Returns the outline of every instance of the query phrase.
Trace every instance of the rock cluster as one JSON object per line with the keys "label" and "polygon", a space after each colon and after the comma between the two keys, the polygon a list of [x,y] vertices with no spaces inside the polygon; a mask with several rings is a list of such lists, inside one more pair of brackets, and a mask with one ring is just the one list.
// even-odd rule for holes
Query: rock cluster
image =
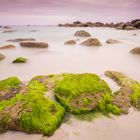
{"label": "rock cluster", "polygon": [[140,19],[134,19],[136,20],[132,20],[131,22],[125,22],[113,23],[109,23],[95,22],[88,22],[84,23],[79,21],[74,22],[70,24],[71,23],[61,24],[57,25],[60,27],[109,27],[119,29],[125,30],[129,30],[140,29]]}

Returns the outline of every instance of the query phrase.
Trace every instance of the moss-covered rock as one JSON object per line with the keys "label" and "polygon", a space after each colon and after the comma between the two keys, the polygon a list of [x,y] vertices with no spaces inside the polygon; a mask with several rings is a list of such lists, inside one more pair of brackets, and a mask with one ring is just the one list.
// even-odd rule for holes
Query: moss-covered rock
{"label": "moss-covered rock", "polygon": [[[40,82],[38,80],[32,79],[30,83],[27,85],[27,89],[26,93],[22,94],[16,94],[16,96],[8,100],[1,101],[0,104],[0,132],[4,132],[10,130],[21,131],[29,133],[40,133],[46,135],[50,135],[54,133],[54,132],[61,123],[63,117],[65,112],[64,108],[60,105],[54,101],[45,97],[44,94],[47,90],[47,88]],[[15,83],[14,86],[16,86]]]}
{"label": "moss-covered rock", "polygon": [[[118,99],[117,99],[119,103],[117,104],[119,105],[115,104],[118,106],[122,108],[127,112],[129,108],[131,103],[132,103],[133,106],[137,108],[140,108],[140,101],[139,103],[140,95],[140,83],[128,77],[122,73],[114,71],[107,71],[106,70],[105,75],[112,79],[121,87],[119,91],[117,92],[117,96],[120,96],[118,97],[120,98],[116,97],[114,98],[118,98]],[[115,102],[117,102],[116,100]]]}
{"label": "moss-covered rock", "polygon": [[23,57],[19,57],[17,58],[13,61],[11,62],[14,63],[26,63],[27,59]]}
{"label": "moss-covered rock", "polygon": [[79,114],[89,112],[93,110],[98,109],[102,111],[105,110],[114,113],[112,110],[114,107],[118,109],[118,113],[116,110],[116,114],[118,114],[122,111],[114,105],[113,107],[112,103],[112,99],[111,90],[105,81],[101,80],[97,75],[93,74],[67,74],[69,75],[65,75],[64,79],[57,83],[55,89],[55,95],[58,101],[62,105],[66,108],[69,112]]}
{"label": "moss-covered rock", "polygon": [[0,81],[0,101],[4,100],[8,100],[12,98],[17,94],[19,93],[20,90],[21,92],[22,86],[22,82],[16,77],[11,77],[9,78],[8,78],[4,80]]}

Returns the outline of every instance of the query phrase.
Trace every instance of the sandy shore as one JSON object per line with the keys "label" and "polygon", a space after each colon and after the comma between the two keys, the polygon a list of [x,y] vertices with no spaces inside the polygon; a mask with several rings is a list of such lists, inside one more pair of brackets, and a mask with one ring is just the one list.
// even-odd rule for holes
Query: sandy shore
{"label": "sandy shore", "polygon": [[94,137],[94,140],[139,140],[140,136],[139,129],[140,131],[140,112],[134,111],[132,108],[130,112],[128,115],[125,115],[117,117],[113,116],[110,118],[104,117],[106,116],[101,116],[98,118],[93,118],[93,120],[91,121],[82,121],[74,117],[71,117],[67,123],[63,123],[60,128],[56,131],[54,135],[48,138],[49,137],[43,137],[42,135],[32,134],[27,134],[20,132],[7,132],[3,134],[0,135],[0,140],[32,140],[30,139],[37,140],[86,140],[92,140]]}

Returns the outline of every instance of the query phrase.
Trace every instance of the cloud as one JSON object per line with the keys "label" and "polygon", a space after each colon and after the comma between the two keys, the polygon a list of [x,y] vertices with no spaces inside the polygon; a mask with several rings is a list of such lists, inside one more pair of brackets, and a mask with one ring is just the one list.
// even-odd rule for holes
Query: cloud
{"label": "cloud", "polygon": [[61,22],[63,18],[72,20],[73,19],[90,20],[88,19],[95,20],[97,19],[102,21],[103,20],[108,19],[113,20],[117,19],[117,21],[120,17],[120,20],[125,19],[123,20],[128,20],[131,18],[135,18],[139,17],[140,9],[140,0],[89,0],[0,0],[0,21],[3,15],[4,16],[12,16],[12,17],[16,15],[19,16],[21,15],[22,17],[25,15],[29,17],[30,16],[34,17],[35,16],[39,18],[39,16],[53,17],[49,19],[51,19],[57,17],[61,17],[56,19]]}

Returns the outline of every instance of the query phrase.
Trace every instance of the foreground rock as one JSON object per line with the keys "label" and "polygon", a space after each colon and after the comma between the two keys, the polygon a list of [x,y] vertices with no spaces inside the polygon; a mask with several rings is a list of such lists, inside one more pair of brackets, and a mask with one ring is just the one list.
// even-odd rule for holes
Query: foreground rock
{"label": "foreground rock", "polygon": [[64,43],[66,45],[76,45],[76,41],[74,40],[69,40]]}
{"label": "foreground rock", "polygon": [[115,44],[120,43],[122,42],[117,40],[111,39],[109,39],[105,42],[108,44]]}
{"label": "foreground rock", "polygon": [[56,84],[55,90],[55,94],[56,98],[60,104],[66,108],[68,112],[70,112],[76,114],[80,114],[89,112],[97,109],[101,111],[106,110],[107,112],[111,112],[115,114],[118,114],[122,111],[114,105],[112,104],[111,97],[111,90],[108,86],[106,82],[100,79],[97,75],[93,74],[67,74],[62,80]]}
{"label": "foreground rock", "polygon": [[5,57],[6,56],[0,53],[0,60],[3,60]]}
{"label": "foreground rock", "polygon": [[13,90],[12,90],[10,95],[6,99],[5,93],[11,89],[15,88],[18,89],[19,87],[20,81],[16,78],[10,78],[0,82],[0,91],[4,97],[2,99],[1,97],[0,108],[0,133],[12,130],[13,131],[22,131],[28,133],[40,133],[46,135],[52,135],[57,128],[60,124],[64,115],[65,111],[64,108],[54,101],[45,97],[44,94],[47,90],[47,88],[41,83],[35,80],[32,80],[26,88],[28,89],[23,92],[22,94],[20,90],[19,91],[15,90],[17,94],[13,94]]}
{"label": "foreground rock", "polygon": [[17,58],[13,61],[11,62],[14,63],[26,63],[27,59],[23,57],[19,57]]}
{"label": "foreground rock", "polygon": [[136,54],[140,55],[140,47],[137,47],[133,49],[130,51],[130,53],[135,54]]}
{"label": "foreground rock", "polygon": [[79,30],[81,31],[77,31],[74,35],[74,36],[81,37],[91,37],[91,34],[83,30]]}
{"label": "foreground rock", "polygon": [[121,87],[119,91],[115,92],[114,95],[113,103],[123,110],[124,113],[128,113],[129,112],[129,108],[132,106],[137,107],[135,108],[140,109],[140,83],[130,78],[119,72],[113,71],[107,71],[106,70],[105,75],[108,77],[112,79]]}
{"label": "foreground rock", "polygon": [[48,43],[41,42],[31,41],[22,41],[24,42],[20,42],[20,45],[23,47],[36,48],[48,48]]}
{"label": "foreground rock", "polygon": [[8,44],[10,45],[1,46],[0,49],[13,49],[17,47],[14,45]]}
{"label": "foreground rock", "polygon": [[10,39],[6,41],[11,42],[16,42],[29,41],[35,41],[35,39],[33,38],[18,38],[16,39]]}
{"label": "foreground rock", "polygon": [[97,47],[102,45],[100,41],[96,38],[91,38],[89,39],[88,39],[85,41],[81,43],[81,45],[93,47],[97,46]]}

